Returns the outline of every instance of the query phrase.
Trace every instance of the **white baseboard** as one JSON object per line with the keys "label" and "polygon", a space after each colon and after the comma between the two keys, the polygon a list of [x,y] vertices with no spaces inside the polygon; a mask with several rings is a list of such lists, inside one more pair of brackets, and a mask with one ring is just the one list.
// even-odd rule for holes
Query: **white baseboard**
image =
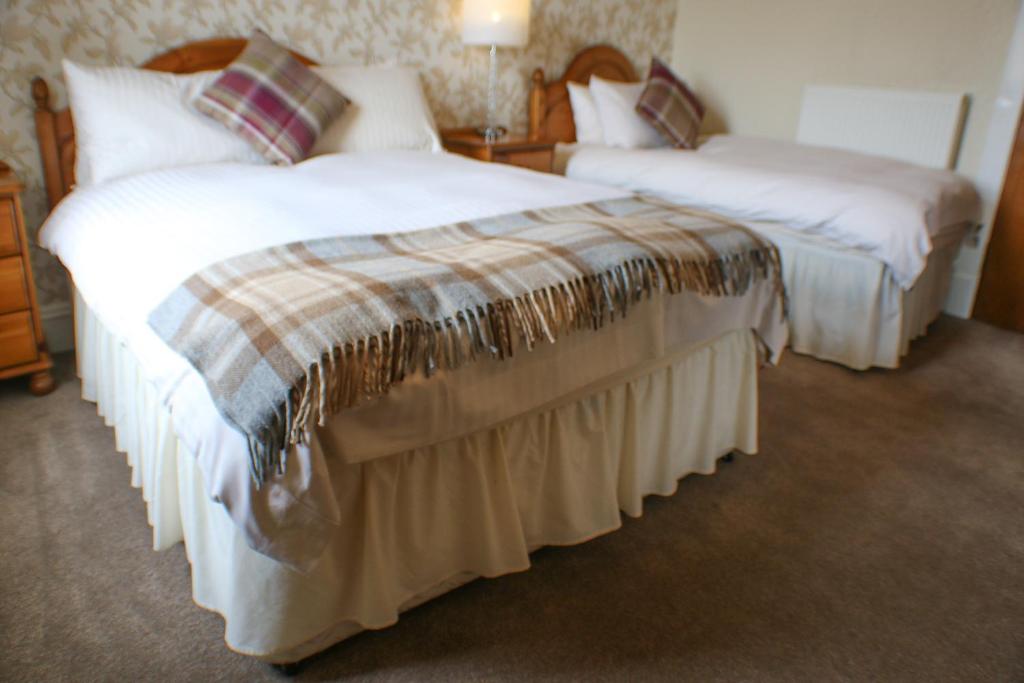
{"label": "white baseboard", "polygon": [[944,307],[945,313],[961,318],[969,318],[972,312],[974,292],[978,278],[972,273],[953,273],[950,288]]}
{"label": "white baseboard", "polygon": [[40,316],[48,348],[51,353],[59,353],[72,350],[74,346],[74,319],[72,305],[68,302],[60,302],[40,306]]}

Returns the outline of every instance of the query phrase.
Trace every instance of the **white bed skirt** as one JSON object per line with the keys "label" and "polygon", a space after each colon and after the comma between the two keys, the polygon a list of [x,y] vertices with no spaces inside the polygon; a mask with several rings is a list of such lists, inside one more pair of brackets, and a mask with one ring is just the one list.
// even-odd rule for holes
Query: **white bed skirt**
{"label": "white bed skirt", "polygon": [[[791,229],[778,222],[741,221],[772,241],[780,251],[789,304],[789,346],[795,352],[842,364],[859,371],[872,367],[897,368],[913,340],[926,334],[928,325],[936,319],[943,309],[952,279],[953,262],[968,225],[950,226],[939,236],[933,238],[933,251],[927,256],[927,265],[912,289],[904,290],[896,283],[892,271],[885,263],[861,250],[841,245],[816,235]],[[570,160],[584,148],[575,143],[560,143],[555,146],[553,171],[565,176]],[[600,183],[602,175],[589,166],[577,179]],[[636,185],[638,178],[632,178],[624,185],[634,190],[652,192],[652,187]],[[666,176],[664,187],[671,187],[671,176]],[[673,202],[672,192],[661,195]],[[644,183],[652,182],[649,174],[644,176]],[[605,179],[608,184],[617,185],[612,179]]]}
{"label": "white bed skirt", "polygon": [[224,616],[226,644],[233,650],[273,662],[297,661],[360,631],[394,625],[400,612],[480,576],[493,577],[529,568],[529,552],[541,546],[577,544],[621,526],[620,512],[639,517],[645,494],[672,495],[680,478],[691,473],[713,473],[718,458],[732,450],[756,453],[758,348],[752,331],[735,331],[668,359],[661,368],[584,399],[513,419],[495,428],[429,447],[352,465],[332,462],[332,482],[344,507],[342,524],[317,565],[304,575],[250,549],[222,506],[206,497],[200,469],[172,432],[170,418],[133,358],[79,301],[76,310],[78,360],[84,396],[116,431],[117,448],[127,454],[133,485],[142,489],[157,550],[184,541],[191,567],[195,602]]}
{"label": "white bed skirt", "polygon": [[779,248],[789,303],[790,346],[793,351],[861,370],[873,367],[898,368],[901,358],[908,353],[911,341],[926,334],[927,328],[941,313],[950,287],[953,265],[964,230],[956,230],[936,242],[925,269],[911,290],[904,290],[896,284],[891,271],[883,262],[858,250],[847,248],[770,223],[752,223],[751,227],[767,237]]}

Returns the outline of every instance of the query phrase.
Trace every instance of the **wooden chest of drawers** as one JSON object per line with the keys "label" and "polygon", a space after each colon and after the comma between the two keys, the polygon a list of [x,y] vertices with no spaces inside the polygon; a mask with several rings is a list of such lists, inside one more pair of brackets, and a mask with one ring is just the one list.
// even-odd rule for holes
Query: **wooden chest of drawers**
{"label": "wooden chest of drawers", "polygon": [[29,390],[38,395],[51,392],[55,385],[51,374],[52,362],[45,345],[30,263],[28,243],[21,211],[20,194],[22,186],[17,177],[0,163],[0,379],[29,374]]}

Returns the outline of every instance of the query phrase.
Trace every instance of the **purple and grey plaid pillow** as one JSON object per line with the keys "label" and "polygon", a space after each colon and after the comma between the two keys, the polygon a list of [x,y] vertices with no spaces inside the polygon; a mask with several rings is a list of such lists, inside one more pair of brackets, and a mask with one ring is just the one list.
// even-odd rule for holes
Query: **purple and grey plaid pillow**
{"label": "purple and grey plaid pillow", "polygon": [[343,112],[349,101],[288,51],[257,29],[244,50],[195,101],[196,108],[220,122],[254,146],[265,158],[276,164],[292,164],[304,159],[328,124]]}
{"label": "purple and grey plaid pillow", "polygon": [[636,105],[636,112],[647,121],[677,148],[690,149],[695,148],[701,122],[705,112],[704,106],[682,80],[677,77],[666,65],[656,58],[652,58],[648,81]]}

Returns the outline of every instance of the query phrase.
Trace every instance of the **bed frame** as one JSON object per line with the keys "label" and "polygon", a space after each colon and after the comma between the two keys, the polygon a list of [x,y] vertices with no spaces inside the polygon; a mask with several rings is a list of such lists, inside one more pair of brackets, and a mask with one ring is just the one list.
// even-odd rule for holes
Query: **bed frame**
{"label": "bed frame", "polygon": [[[69,108],[55,110],[51,108],[49,84],[41,77],[35,77],[31,83],[32,94],[35,105],[35,121],[48,201],[51,210],[74,188],[75,141],[72,117]],[[178,74],[184,74],[223,68],[233,61],[249,42],[243,38],[216,38],[188,43],[157,56],[144,63],[140,68]],[[292,50],[293,55],[306,65],[316,65],[315,61]]]}
{"label": "bed frame", "polygon": [[587,83],[592,75],[596,75],[609,80],[628,82],[639,80],[632,62],[619,50],[609,45],[599,45],[586,48],[577,54],[559,79],[546,83],[543,70],[539,68],[533,72],[529,104],[529,140],[534,141],[557,142],[575,142],[576,134],[567,88],[567,82]]}

